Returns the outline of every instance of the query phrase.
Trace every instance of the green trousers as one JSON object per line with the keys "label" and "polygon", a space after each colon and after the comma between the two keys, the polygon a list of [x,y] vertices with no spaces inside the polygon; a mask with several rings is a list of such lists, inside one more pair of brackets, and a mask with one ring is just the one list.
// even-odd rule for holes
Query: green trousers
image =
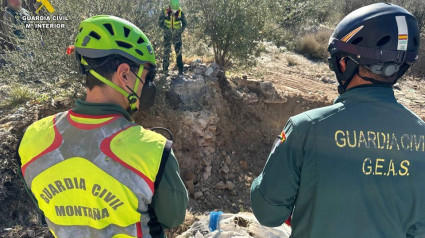
{"label": "green trousers", "polygon": [[171,31],[165,31],[164,34],[164,40],[163,45],[164,49],[163,64],[163,68],[164,70],[168,70],[171,50],[171,45],[173,44],[174,45],[174,49],[176,53],[177,59],[177,66],[179,70],[179,73],[184,71],[183,70],[182,49],[182,40],[181,33],[175,32]]}

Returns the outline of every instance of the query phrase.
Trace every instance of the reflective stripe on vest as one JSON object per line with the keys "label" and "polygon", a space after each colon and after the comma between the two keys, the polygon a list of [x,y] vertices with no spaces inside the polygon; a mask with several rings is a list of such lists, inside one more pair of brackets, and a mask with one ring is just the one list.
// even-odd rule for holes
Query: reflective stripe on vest
{"label": "reflective stripe on vest", "polygon": [[180,8],[174,15],[172,12],[168,7],[166,10],[165,8],[165,13],[164,13],[166,17],[165,16],[164,23],[165,27],[169,28],[170,29],[180,29],[182,26],[181,17],[182,13],[182,9]]}
{"label": "reflective stripe on vest", "polygon": [[69,111],[45,118],[32,124],[26,131],[19,148],[24,179],[37,199],[40,209],[46,214],[46,219],[53,234],[58,237],[150,237],[148,223],[150,219],[148,213],[148,206],[151,202],[154,191],[154,184],[160,165],[162,154],[167,140],[162,136],[131,122],[119,115],[88,116],[79,114]]}

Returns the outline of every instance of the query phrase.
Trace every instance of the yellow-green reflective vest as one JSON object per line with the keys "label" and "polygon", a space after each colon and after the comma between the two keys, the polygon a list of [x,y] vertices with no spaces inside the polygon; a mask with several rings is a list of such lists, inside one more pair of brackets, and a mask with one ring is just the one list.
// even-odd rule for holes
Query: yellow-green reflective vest
{"label": "yellow-green reflective vest", "polygon": [[165,16],[164,23],[165,27],[169,28],[170,29],[175,29],[177,30],[181,28],[182,26],[181,17],[182,13],[182,9],[181,8],[175,13],[172,12],[171,9],[167,8],[164,11]]}
{"label": "yellow-green reflective vest", "polygon": [[121,115],[113,115],[91,116],[78,114],[70,110],[38,121],[28,127],[22,139],[18,152],[21,158],[22,172],[26,183],[36,198],[40,209],[44,212],[48,225],[55,237],[150,237],[149,230],[150,212],[149,205],[152,200],[156,179],[159,172],[164,151],[171,146],[171,142],[164,137],[154,132],[147,130],[136,124],[130,122]]}

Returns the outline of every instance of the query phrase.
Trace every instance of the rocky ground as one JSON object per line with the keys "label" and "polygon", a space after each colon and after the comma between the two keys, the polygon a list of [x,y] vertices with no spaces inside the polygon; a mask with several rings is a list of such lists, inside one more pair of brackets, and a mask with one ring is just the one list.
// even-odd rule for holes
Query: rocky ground
{"label": "rocky ground", "polygon": [[[208,219],[204,215],[213,210],[222,210],[228,213],[250,212],[249,189],[251,182],[261,171],[273,142],[290,116],[297,114],[303,111],[331,104],[337,96],[334,77],[324,62],[313,62],[303,57],[272,46],[267,46],[268,52],[260,58],[257,66],[243,71],[231,71],[226,75],[214,64],[205,64],[196,59],[190,63],[186,77],[182,79],[174,75],[169,76],[159,75],[157,101],[156,106],[148,111],[136,114],[135,120],[146,128],[161,126],[169,128],[174,134],[174,150],[180,164],[181,174],[190,194],[190,201],[186,220],[184,225],[170,231],[169,236],[174,237],[183,233],[195,222],[201,231]],[[84,96],[77,91],[82,87],[73,89],[76,93],[69,93],[70,97],[50,99],[42,103],[35,99],[14,108],[0,107],[0,210],[4,211],[0,217],[0,237],[50,237],[48,230],[39,226],[39,219],[15,172],[14,149],[23,129],[32,122],[47,115],[70,108],[76,98]],[[425,89],[422,85],[423,80],[408,77],[396,86],[396,93],[399,101],[424,118],[424,99]],[[242,233],[248,237],[257,237],[250,226],[236,223]],[[193,226],[183,237],[213,237],[204,232],[197,233]],[[9,86],[0,83],[0,100],[7,100]],[[253,228],[258,225],[251,215],[241,215]],[[239,219],[226,214],[227,224]],[[70,91],[70,86],[66,83],[60,86]],[[281,232],[289,229],[284,227]]]}

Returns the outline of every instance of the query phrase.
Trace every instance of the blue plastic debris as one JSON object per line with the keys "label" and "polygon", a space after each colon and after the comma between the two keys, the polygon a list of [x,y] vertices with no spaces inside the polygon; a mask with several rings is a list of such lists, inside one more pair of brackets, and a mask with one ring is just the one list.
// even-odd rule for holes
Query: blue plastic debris
{"label": "blue plastic debris", "polygon": [[210,217],[209,226],[210,231],[212,232],[218,229],[219,225],[220,217],[223,213],[223,211],[214,211],[210,213]]}

